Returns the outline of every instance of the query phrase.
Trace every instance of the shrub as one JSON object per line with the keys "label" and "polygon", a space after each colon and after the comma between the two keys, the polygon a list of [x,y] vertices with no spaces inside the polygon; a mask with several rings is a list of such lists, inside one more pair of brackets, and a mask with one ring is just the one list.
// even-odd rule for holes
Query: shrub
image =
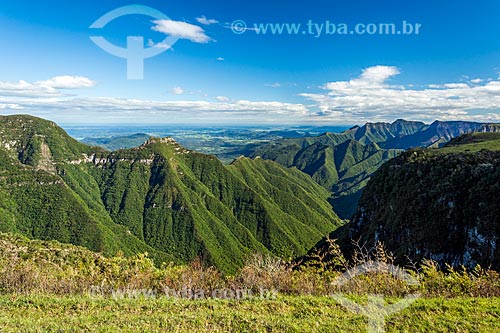
{"label": "shrub", "polygon": [[380,242],[371,247],[359,246],[349,261],[344,258],[334,240],[330,240],[326,252],[311,254],[318,261],[308,260],[306,265],[299,262],[289,263],[271,255],[256,254],[249,257],[243,268],[234,276],[225,276],[213,267],[206,267],[198,257],[192,264],[180,266],[167,263],[157,268],[147,254],[126,258],[121,254],[108,258],[80,247],[52,242],[30,240],[21,237],[0,233],[0,293],[84,294],[90,291],[109,296],[115,294],[117,290],[126,291],[148,290],[158,294],[169,290],[194,292],[201,289],[208,296],[216,289],[247,290],[257,293],[264,291],[293,295],[326,295],[339,292],[351,294],[383,294],[389,296],[398,296],[418,292],[424,297],[500,297],[500,277],[498,272],[477,267],[471,271],[456,269],[448,266],[443,269],[434,261],[424,261],[418,266],[403,271],[419,281],[419,286],[410,286],[393,276],[390,271],[373,272],[351,277],[346,283],[339,286],[334,283],[343,274],[360,265],[374,265],[378,263],[393,264],[393,257]]}

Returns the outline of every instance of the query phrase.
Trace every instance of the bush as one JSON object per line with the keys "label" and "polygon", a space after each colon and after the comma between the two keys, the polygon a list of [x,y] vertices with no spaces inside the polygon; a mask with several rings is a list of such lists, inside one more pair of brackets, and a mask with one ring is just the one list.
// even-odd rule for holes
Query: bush
{"label": "bush", "polygon": [[170,263],[157,268],[147,254],[126,258],[121,254],[108,258],[81,247],[54,242],[36,241],[12,235],[0,233],[0,293],[17,293],[24,294],[39,293],[63,295],[82,294],[92,291],[106,296],[115,295],[116,291],[130,291],[145,290],[160,294],[170,291],[180,291],[195,292],[200,289],[206,296],[219,289],[238,290],[248,290],[255,294],[264,291],[292,295],[327,295],[340,292],[351,294],[383,294],[389,296],[398,296],[418,292],[424,297],[500,297],[500,277],[498,272],[477,267],[471,271],[449,267],[442,269],[434,261],[423,261],[419,267],[403,270],[419,282],[418,286],[409,286],[386,271],[362,274],[348,279],[347,283],[339,286],[334,283],[343,274],[360,265],[393,264],[392,255],[379,243],[370,248],[358,246],[351,260],[346,261],[334,240],[330,240],[326,251],[310,255],[318,260],[308,260],[306,265],[300,262],[289,263],[270,255],[257,254],[249,257],[241,271],[234,276],[225,276],[214,268],[205,266],[201,260],[197,259],[189,265],[177,266]]}

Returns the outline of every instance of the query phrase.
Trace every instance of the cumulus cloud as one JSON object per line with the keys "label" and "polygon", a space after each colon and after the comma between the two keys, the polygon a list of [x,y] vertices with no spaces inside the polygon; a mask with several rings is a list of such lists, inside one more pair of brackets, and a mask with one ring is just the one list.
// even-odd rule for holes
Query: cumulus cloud
{"label": "cumulus cloud", "polygon": [[448,83],[444,84],[429,84],[428,86],[429,88],[438,89],[449,89],[468,88],[469,86],[470,85],[463,83]]}
{"label": "cumulus cloud", "polygon": [[[456,119],[471,120],[500,121],[500,116],[497,111],[500,107],[500,81],[490,81],[485,84],[471,86],[465,83],[430,84],[425,89],[417,89],[410,85],[405,86],[390,84],[388,80],[400,74],[399,68],[391,66],[375,66],[364,69],[359,77],[346,81],[336,81],[327,83],[322,86],[324,93],[305,93],[299,94],[311,101],[318,110],[313,116],[326,120],[360,123],[368,121],[389,121],[399,118],[404,118],[428,121],[437,119],[446,120],[452,120]],[[477,110],[482,110],[482,114],[477,114]]]}
{"label": "cumulus cloud", "polygon": [[13,96],[36,97],[51,97],[64,95],[61,90],[71,89],[90,88],[95,86],[96,82],[82,76],[57,76],[45,81],[29,82],[22,80],[15,82],[4,82],[0,81],[0,96]]}
{"label": "cumulus cloud", "polygon": [[204,30],[199,26],[191,24],[186,22],[169,20],[156,20],[152,22],[156,25],[152,27],[152,30],[157,31],[169,36],[176,37],[182,39],[186,39],[196,43],[207,43],[213,40],[210,37],[206,35]]}
{"label": "cumulus cloud", "polygon": [[148,42],[148,46],[151,47],[162,49],[163,49],[167,50],[172,48],[172,46],[168,44],[164,41],[157,43],[156,43],[151,39],[149,39]]}
{"label": "cumulus cloud", "polygon": [[70,76],[67,75],[63,76],[57,76],[45,81],[41,81],[36,83],[40,86],[58,89],[71,89],[88,88],[96,86],[96,82],[91,80],[88,78],[81,76]]}
{"label": "cumulus cloud", "polygon": [[208,19],[204,16],[200,16],[202,17],[197,17],[196,19],[200,24],[207,25],[215,24],[220,22],[214,19]]}
{"label": "cumulus cloud", "polygon": [[[16,114],[20,112],[26,113],[60,122],[70,122],[74,123],[98,120],[103,123],[136,122],[155,123],[159,121],[170,122],[194,122],[207,121],[216,123],[225,122],[239,122],[244,121],[256,123],[260,122],[277,121],[281,119],[296,120],[307,115],[308,109],[302,104],[288,103],[277,101],[260,101],[238,100],[234,101],[225,96],[216,96],[215,101],[197,100],[171,101],[161,101],[119,98],[101,97],[86,98],[62,93],[67,89],[74,89],[94,86],[95,82],[87,78],[76,76],[59,76],[46,80],[32,83],[25,81],[13,82],[0,82],[0,108],[1,114]],[[190,95],[181,86],[172,87],[171,92],[178,95]]]}
{"label": "cumulus cloud", "polygon": [[218,61],[224,61],[226,60],[222,57],[218,57],[217,60]]}
{"label": "cumulus cloud", "polygon": [[363,70],[361,76],[355,79],[348,81],[339,81],[326,83],[323,87],[331,92],[328,94],[332,96],[337,95],[343,95],[356,92],[356,91],[380,89],[384,87],[386,81],[390,78],[399,74],[399,70],[395,67],[389,66],[375,66]]}
{"label": "cumulus cloud", "polygon": [[102,111],[141,110],[138,115],[144,111],[169,112],[181,111],[184,112],[191,112],[195,111],[204,112],[237,113],[268,114],[266,113],[283,114],[306,114],[307,110],[304,105],[300,104],[286,103],[274,101],[259,101],[239,100],[234,102],[224,101],[213,102],[205,101],[159,101],[111,98],[78,98],[68,101],[54,101],[46,102],[47,105],[52,105],[57,108],[61,107],[63,108],[98,109]]}

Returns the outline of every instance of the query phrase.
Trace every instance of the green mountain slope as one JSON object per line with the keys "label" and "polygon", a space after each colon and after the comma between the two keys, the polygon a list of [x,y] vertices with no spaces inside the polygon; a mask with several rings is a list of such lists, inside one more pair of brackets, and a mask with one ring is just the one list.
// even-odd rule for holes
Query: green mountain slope
{"label": "green mountain slope", "polygon": [[[443,265],[447,263],[456,266],[463,265],[471,269],[477,264],[495,269],[500,269],[500,249],[497,244],[500,237],[500,201],[498,195],[500,188],[500,133],[474,133],[455,139],[442,149],[411,150],[383,165],[373,176],[365,189],[359,202],[359,206],[350,223],[332,233],[330,237],[338,239],[346,252],[352,251],[351,240],[359,240],[361,244],[372,244],[376,241],[382,241],[400,262],[405,262],[407,258],[417,261],[423,258],[433,259]],[[323,241],[316,246],[325,246]]]}
{"label": "green mountain slope", "polygon": [[183,148],[170,138],[149,140],[139,148],[110,152],[78,143],[53,123],[27,116],[0,117],[0,194],[0,231],[18,232],[32,238],[53,239],[85,246],[93,250],[111,254],[119,250],[129,254],[148,251],[158,262],[165,260],[185,262],[200,256],[226,273],[234,272],[251,252],[268,252],[283,256],[294,256],[302,254],[320,238],[341,223],[327,202],[329,193],[301,172],[284,168],[276,163],[259,160],[241,159],[226,167],[213,156],[200,154]]}
{"label": "green mountain slope", "polygon": [[315,137],[308,137],[280,140],[264,145],[250,146],[243,154],[253,157],[260,156],[265,159],[272,160],[286,167],[295,167],[311,176],[314,180],[332,193],[331,202],[336,212],[341,218],[350,219],[355,210],[359,199],[371,175],[384,163],[393,158],[406,149],[414,147],[437,147],[462,134],[474,132],[500,132],[500,127],[495,124],[485,124],[470,122],[443,122],[437,121],[429,125],[419,122],[399,120],[392,123],[368,123],[361,127],[356,126],[342,133],[328,133]]}
{"label": "green mountain slope", "polygon": [[[259,241],[276,253],[287,256],[300,251],[304,246],[320,236],[327,233],[331,223],[325,223],[325,215],[328,221],[332,221],[339,227],[339,220],[333,212],[327,200],[329,196],[329,192],[313,182],[310,177],[294,169],[288,170],[271,161],[265,161],[259,158],[252,160],[245,158],[239,158],[228,167],[231,172],[254,192],[267,211],[266,216],[259,216],[264,212],[254,215],[250,214],[248,209],[239,209],[238,218],[244,221]],[[265,224],[259,223],[262,218],[269,223]]]}
{"label": "green mountain slope", "polygon": [[406,149],[416,147],[431,147],[437,144],[440,146],[454,138],[468,133],[479,132],[500,132],[500,127],[496,124],[485,124],[472,122],[456,121],[443,122],[439,121],[435,121],[425,129],[409,135],[403,136],[390,140],[388,140],[381,145],[386,148]]}
{"label": "green mountain slope", "polygon": [[28,116],[0,117],[0,216],[0,230],[20,233],[30,237],[42,239],[54,239],[88,247],[95,251],[100,251],[111,256],[120,250],[128,255],[139,252],[150,252],[159,261],[173,258],[154,249],[127,232],[126,228],[116,224],[108,215],[100,199],[97,183],[85,167],[74,165],[69,162],[91,153],[92,149],[72,139],[61,129],[51,122]]}
{"label": "green mountain slope", "polygon": [[487,150],[500,151],[500,132],[485,132],[483,133],[473,133],[455,138],[445,145],[439,152],[447,153],[460,152],[477,152],[483,150]]}
{"label": "green mountain slope", "polygon": [[[362,190],[371,175],[381,164],[397,155],[401,150],[389,149],[383,149],[373,142],[364,144],[354,139],[359,133],[359,128],[355,128],[340,134],[327,133],[317,137],[281,140],[267,145],[258,147],[249,154],[253,157],[259,156],[265,159],[272,160],[286,167],[295,167],[311,176],[316,182],[332,193],[330,200],[337,214],[342,218],[349,219],[355,209],[357,201]],[[370,137],[374,138],[377,132],[370,129]],[[370,141],[367,135],[359,139],[366,142]]]}

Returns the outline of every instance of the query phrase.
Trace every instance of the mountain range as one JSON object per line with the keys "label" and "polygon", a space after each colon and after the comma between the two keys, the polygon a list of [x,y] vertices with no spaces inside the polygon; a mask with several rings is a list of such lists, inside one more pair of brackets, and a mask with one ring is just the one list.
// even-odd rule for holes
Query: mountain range
{"label": "mountain range", "polygon": [[250,145],[240,153],[253,158],[259,156],[265,159],[274,161],[286,167],[295,167],[308,174],[319,184],[331,192],[330,202],[339,216],[344,219],[350,219],[355,210],[363,189],[374,172],[387,161],[397,156],[406,149],[418,147],[437,147],[460,135],[473,132],[500,132],[500,126],[496,124],[487,124],[471,122],[454,121],[446,122],[436,121],[429,125],[419,122],[400,120],[390,123],[368,123],[362,126],[355,126],[348,130],[341,133],[327,133],[317,136],[278,140],[262,145]]}
{"label": "mountain range", "polygon": [[298,170],[284,168],[275,162],[258,159],[239,158],[230,165],[223,165],[216,157],[198,153],[184,148],[170,138],[152,138],[139,147],[112,152],[83,144],[71,138],[56,123],[28,116],[0,116],[0,231],[20,233],[31,238],[52,239],[84,246],[92,250],[112,255],[119,251],[127,255],[146,251],[159,263],[164,261],[189,262],[197,257],[227,273],[233,273],[252,252],[270,253],[286,258],[303,254],[323,236],[341,224],[328,202],[329,192]]}
{"label": "mountain range", "polygon": [[[163,262],[187,263],[198,257],[227,274],[235,273],[251,253],[267,253],[289,259],[325,246],[324,234],[337,239],[345,253],[352,252],[351,239],[368,244],[382,240],[398,260],[430,258],[442,264],[473,266],[477,264],[500,269],[497,243],[500,236],[498,212],[500,134],[498,125],[461,122],[436,122],[430,125],[399,120],[391,124],[380,123],[354,127],[342,133],[326,133],[320,136],[278,140],[270,144],[248,146],[246,152],[250,157],[241,156],[226,166],[216,157],[186,149],[171,138],[150,138],[138,147],[111,151],[77,142],[55,123],[30,116],[0,116],[0,231],[21,234],[34,239],[51,239],[83,246],[106,255],[148,253],[159,264]],[[334,213],[340,209],[355,209],[351,221],[346,224]],[[405,149],[413,145],[427,148]]]}

